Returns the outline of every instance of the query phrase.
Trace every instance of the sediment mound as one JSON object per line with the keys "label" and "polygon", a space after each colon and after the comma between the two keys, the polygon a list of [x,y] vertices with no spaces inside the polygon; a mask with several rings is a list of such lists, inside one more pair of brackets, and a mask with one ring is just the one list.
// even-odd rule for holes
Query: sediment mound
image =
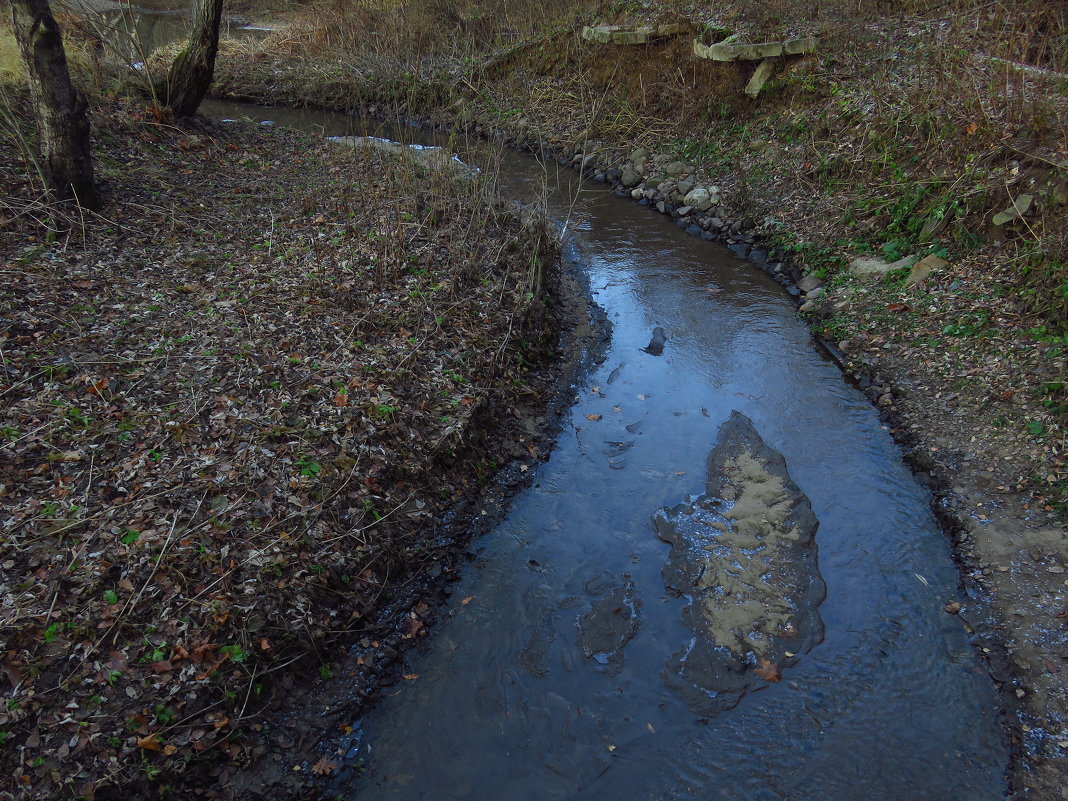
{"label": "sediment mound", "polygon": [[673,656],[665,668],[666,682],[702,714],[715,714],[735,706],[756,681],[779,681],[782,669],[793,665],[822,638],[823,626],[817,610],[825,595],[825,585],[819,573],[814,535],[819,525],[807,497],[790,478],[783,456],[766,445],[747,417],[735,411],[720,430],[716,445],[709,457],[706,493],[656,513],[652,521],[658,536],[673,547],[662,574],[668,590],[691,599],[683,615],[696,636]]}

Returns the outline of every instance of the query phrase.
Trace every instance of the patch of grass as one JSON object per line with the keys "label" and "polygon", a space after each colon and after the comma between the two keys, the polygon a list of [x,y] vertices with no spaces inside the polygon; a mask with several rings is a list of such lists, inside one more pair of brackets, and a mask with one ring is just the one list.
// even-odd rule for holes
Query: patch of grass
{"label": "patch of grass", "polygon": [[990,315],[986,312],[976,311],[961,316],[956,322],[948,324],[941,329],[941,333],[948,336],[961,337],[975,337],[984,335],[988,327]]}
{"label": "patch of grass", "polygon": [[[1043,251],[1042,245],[1048,243],[1035,243],[1023,260],[1020,275],[1019,296],[1025,311],[1047,322],[1046,326],[1054,336],[1068,337],[1068,259],[1058,258]],[[1061,248],[1068,256],[1068,242],[1062,244]]]}
{"label": "patch of grass", "polygon": [[1051,414],[1060,417],[1068,417],[1068,381],[1061,380],[1046,383],[1036,391],[1040,404],[1049,410]]}
{"label": "patch of grass", "polygon": [[318,478],[322,470],[322,464],[309,457],[302,457],[293,464],[297,469],[299,474],[304,477],[313,479]]}
{"label": "patch of grass", "polygon": [[678,139],[666,147],[680,160],[715,166],[732,166],[745,151],[745,144],[750,136],[748,128],[745,124],[736,123],[716,130],[713,137],[705,139]]}

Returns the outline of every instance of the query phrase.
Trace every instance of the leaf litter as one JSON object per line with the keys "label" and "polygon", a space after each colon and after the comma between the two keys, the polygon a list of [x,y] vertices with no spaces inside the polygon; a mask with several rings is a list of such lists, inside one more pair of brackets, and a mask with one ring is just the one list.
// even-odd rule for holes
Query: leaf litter
{"label": "leaf litter", "polygon": [[[497,465],[539,454],[522,422],[543,407],[555,345],[552,301],[539,288],[557,253],[543,223],[520,219],[483,184],[427,169],[387,153],[349,150],[289,131],[195,121],[182,128],[162,126],[124,107],[97,124],[99,173],[110,199],[104,215],[50,241],[30,214],[4,218],[0,315],[0,639],[6,705],[0,709],[0,781],[26,798],[147,796],[163,786],[210,788],[255,755],[256,719],[271,702],[274,679],[312,670],[362,632],[379,630],[388,599],[429,564],[444,562],[451,540],[439,535],[441,514],[493,476]],[[0,171],[32,207],[32,186],[16,179],[20,166],[7,141],[0,143]],[[426,634],[419,607],[392,611],[411,637]],[[335,766],[324,757],[310,771],[325,775]]]}

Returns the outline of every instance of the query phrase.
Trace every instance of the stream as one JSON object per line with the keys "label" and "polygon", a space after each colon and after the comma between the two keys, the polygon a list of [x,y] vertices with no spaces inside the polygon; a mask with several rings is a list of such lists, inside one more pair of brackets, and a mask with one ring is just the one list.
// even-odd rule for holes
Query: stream
{"label": "stream", "polygon": [[[492,155],[504,196],[541,203],[562,228],[569,256],[583,271],[614,329],[603,359],[577,387],[554,451],[496,528],[473,545],[478,551],[423,652],[408,653],[410,677],[355,727],[345,764],[328,798],[545,801],[552,799],[929,799],[969,801],[1004,798],[1008,754],[993,685],[957,618],[942,609],[960,594],[948,543],[929,511],[929,496],[914,480],[871,404],[815,345],[787,293],[768,276],[725,248],[687,236],[669,220],[553,164],[508,151]],[[747,416],[766,445],[779,453],[818,521],[814,635],[782,668],[781,680],[751,681],[730,697],[679,677],[693,666],[697,636],[685,613],[694,597],[666,583],[671,547],[653,524],[654,514],[706,492],[706,464],[720,429],[735,410]],[[211,101],[201,111],[217,117],[247,116],[336,135],[367,132],[345,115],[267,109]],[[477,165],[487,147],[459,145],[459,157]],[[655,327],[664,329],[663,349],[648,346]],[[411,130],[384,135],[411,141],[428,133]]]}

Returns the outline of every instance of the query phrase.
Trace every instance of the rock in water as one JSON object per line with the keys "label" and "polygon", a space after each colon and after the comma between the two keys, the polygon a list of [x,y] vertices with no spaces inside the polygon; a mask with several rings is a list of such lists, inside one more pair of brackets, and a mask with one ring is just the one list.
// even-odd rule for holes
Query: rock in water
{"label": "rock in water", "polygon": [[661,355],[663,351],[667,338],[663,328],[657,327],[653,330],[650,343],[643,350],[652,355]]}
{"label": "rock in water", "polygon": [[669,591],[692,599],[682,614],[696,636],[666,664],[666,682],[702,715],[715,714],[735,706],[755,682],[779,680],[781,670],[790,666],[822,639],[823,625],[817,610],[826,593],[818,568],[814,537],[818,524],[808,499],[790,478],[783,456],[766,445],[747,417],[735,411],[722,427],[708,461],[706,493],[674,507],[660,509],[652,519],[657,535],[673,547],[662,575]]}
{"label": "rock in water", "polygon": [[640,604],[635,595],[634,581],[627,580],[612,589],[605,597],[593,604],[592,608],[579,621],[579,642],[585,656],[603,664],[622,662],[623,649],[637,631],[639,623],[638,608]]}

